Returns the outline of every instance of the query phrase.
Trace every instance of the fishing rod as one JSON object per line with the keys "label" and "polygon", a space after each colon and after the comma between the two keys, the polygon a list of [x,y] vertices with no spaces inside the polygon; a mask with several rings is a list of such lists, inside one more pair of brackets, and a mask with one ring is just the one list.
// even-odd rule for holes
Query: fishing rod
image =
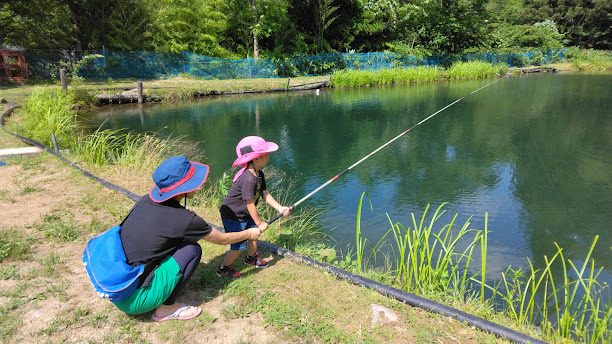
{"label": "fishing rod", "polygon": [[[290,211],[296,207],[301,203],[331,183],[345,174],[365,160],[385,147],[420,125],[446,109],[457,103],[467,97],[503,79],[504,78],[499,78],[483,86],[460,98],[451,103],[434,113],[419,122],[376,149],[349,167],[326,182],[317,188],[289,207]],[[271,224],[284,215],[280,213],[268,222],[269,226]]]}

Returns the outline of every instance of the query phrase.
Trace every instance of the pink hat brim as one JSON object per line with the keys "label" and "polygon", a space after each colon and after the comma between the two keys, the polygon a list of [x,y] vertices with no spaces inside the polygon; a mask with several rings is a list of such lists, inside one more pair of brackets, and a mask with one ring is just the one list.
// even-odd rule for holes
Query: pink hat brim
{"label": "pink hat brim", "polygon": [[279,148],[277,144],[273,142],[260,142],[256,147],[256,151],[250,152],[242,155],[236,159],[232,165],[232,167],[235,167],[244,165],[256,158],[275,151]]}

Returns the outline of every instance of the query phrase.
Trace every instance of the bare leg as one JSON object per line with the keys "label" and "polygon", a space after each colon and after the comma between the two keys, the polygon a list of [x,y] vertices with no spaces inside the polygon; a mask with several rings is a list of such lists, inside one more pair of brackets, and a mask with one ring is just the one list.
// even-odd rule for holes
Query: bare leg
{"label": "bare leg", "polygon": [[224,266],[228,266],[234,263],[238,256],[239,256],[240,252],[239,250],[228,250],[226,253],[224,260],[222,264]]}
{"label": "bare leg", "polygon": [[256,240],[247,240],[247,253],[249,256],[253,256],[257,251],[257,245],[258,241]]}

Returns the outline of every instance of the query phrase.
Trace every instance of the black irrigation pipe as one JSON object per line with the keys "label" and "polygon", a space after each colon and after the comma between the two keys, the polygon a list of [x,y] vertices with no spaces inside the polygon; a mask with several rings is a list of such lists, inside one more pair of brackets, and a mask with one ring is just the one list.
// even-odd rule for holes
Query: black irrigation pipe
{"label": "black irrigation pipe", "polygon": [[[331,265],[320,262],[264,241],[260,241],[259,246],[264,248],[275,254],[280,255],[307,265],[318,268],[339,278],[376,291],[385,296],[393,298],[406,304],[449,317],[465,323],[478,329],[508,340],[514,343],[527,344],[548,344],[546,342],[476,316],[404,291],[349,272]],[[80,168],[61,155],[40,142],[9,132],[4,127],[4,117],[10,115],[17,106],[12,106],[0,116],[0,126],[5,132],[18,138],[26,143],[37,146],[56,156],[81,172],[86,176],[94,179],[106,187],[122,193],[134,201],[139,200],[139,196],[92,174]],[[223,227],[212,225],[216,229],[224,231]]]}
{"label": "black irrigation pipe", "polygon": [[342,269],[315,260],[266,242],[260,241],[258,245],[278,255],[281,255],[304,264],[318,268],[337,277],[351,282],[357,285],[372,289],[385,296],[393,298],[406,304],[449,317],[475,327],[481,330],[492,334],[500,338],[506,339],[514,343],[519,343],[546,344],[546,342],[476,316],[404,291],[346,271]]}

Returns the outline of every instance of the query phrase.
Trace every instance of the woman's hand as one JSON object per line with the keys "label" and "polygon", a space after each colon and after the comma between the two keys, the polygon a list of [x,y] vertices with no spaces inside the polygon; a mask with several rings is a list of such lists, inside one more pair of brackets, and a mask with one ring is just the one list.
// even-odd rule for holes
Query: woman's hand
{"label": "woman's hand", "polygon": [[268,227],[269,226],[267,222],[263,221],[261,223],[257,225],[258,227],[261,231],[262,232],[264,232]]}
{"label": "woman's hand", "polygon": [[249,236],[250,236],[248,240],[258,240],[260,234],[264,231],[259,228],[253,227],[248,229]]}

